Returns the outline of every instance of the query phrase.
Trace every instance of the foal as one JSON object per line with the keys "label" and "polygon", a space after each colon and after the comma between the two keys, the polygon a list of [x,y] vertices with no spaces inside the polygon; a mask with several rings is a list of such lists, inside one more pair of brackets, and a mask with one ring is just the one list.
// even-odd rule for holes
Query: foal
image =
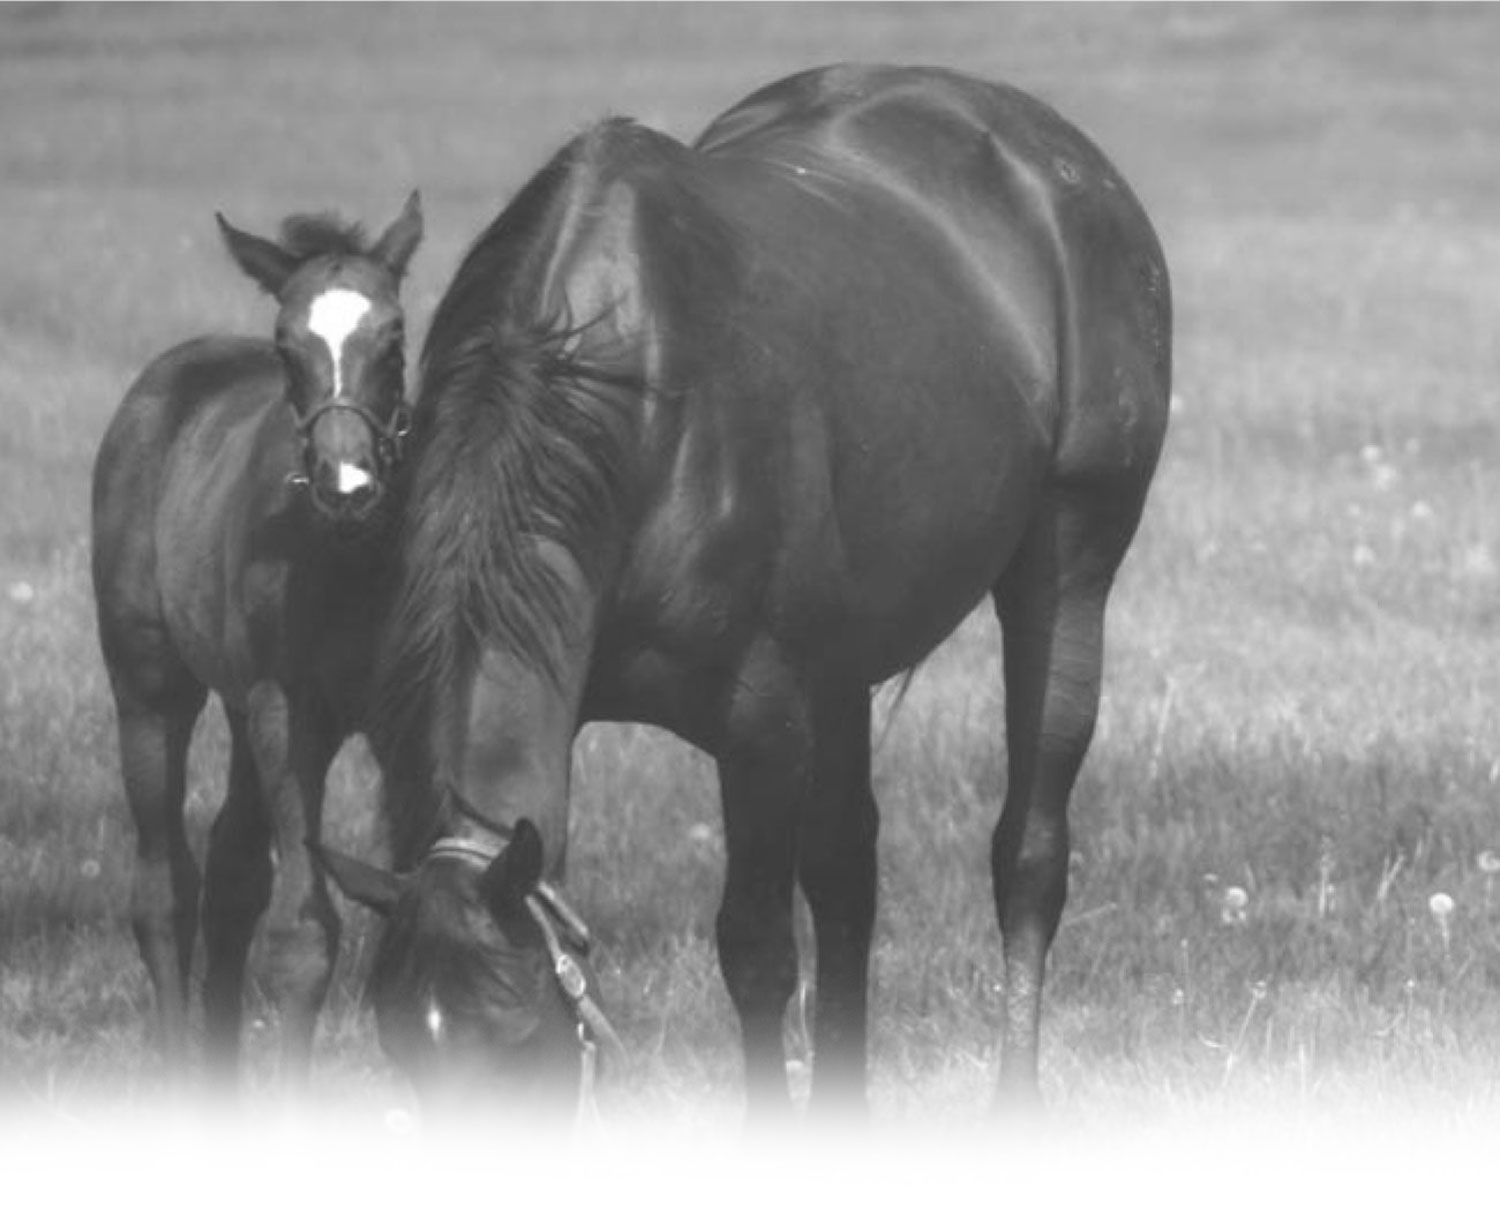
{"label": "foal", "polygon": [[216,335],[185,342],[155,359],[129,389],[104,438],[93,471],[93,570],[101,645],[116,704],[123,780],[139,838],[131,904],[134,930],[155,989],[159,1043],[171,1066],[186,1059],[190,965],[200,917],[200,879],[184,828],[185,765],[193,727],[211,689],[223,702],[232,742],[227,795],[209,838],[201,911],[207,961],[203,993],[208,1052],[218,1073],[232,1077],[238,1061],[245,963],[257,921],[269,908],[267,990],[280,1011],[283,1071],[303,1077],[337,948],[339,921],[305,843],[319,835],[325,774],[344,739],[362,727],[384,556],[397,506],[396,475],[410,418],[405,402],[403,316],[397,289],[423,232],[419,197],[413,192],[402,213],[376,241],[329,215],[289,217],[274,243],[218,222],[232,258],[279,304],[274,341]]}

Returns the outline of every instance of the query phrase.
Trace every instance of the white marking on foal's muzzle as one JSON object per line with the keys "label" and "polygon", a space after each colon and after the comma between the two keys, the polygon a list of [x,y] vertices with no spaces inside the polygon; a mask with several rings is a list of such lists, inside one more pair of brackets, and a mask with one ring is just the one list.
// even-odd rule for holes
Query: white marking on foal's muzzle
{"label": "white marking on foal's muzzle", "polygon": [[347,462],[339,462],[337,468],[335,488],[339,495],[351,495],[374,482],[373,476],[361,467]]}
{"label": "white marking on foal's muzzle", "polygon": [[309,312],[308,328],[311,333],[322,339],[329,351],[333,370],[333,398],[342,396],[342,361],[343,347],[348,338],[358,327],[361,320],[371,308],[372,302],[360,292],[344,288],[331,288],[313,299]]}

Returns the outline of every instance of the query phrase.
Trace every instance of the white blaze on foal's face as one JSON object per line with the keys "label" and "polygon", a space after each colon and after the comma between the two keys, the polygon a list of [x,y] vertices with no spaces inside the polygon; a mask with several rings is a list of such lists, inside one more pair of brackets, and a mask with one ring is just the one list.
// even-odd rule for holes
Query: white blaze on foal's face
{"label": "white blaze on foal's face", "polygon": [[[345,344],[372,308],[371,300],[357,291],[345,288],[331,288],[317,296],[309,308],[308,331],[323,341],[329,352],[333,374],[333,399],[341,398],[343,391],[342,357]],[[373,482],[373,476],[362,467],[346,461],[339,461],[336,472],[335,489],[341,496],[356,493]]]}
{"label": "white blaze on foal's face", "polygon": [[336,399],[342,394],[342,358],[344,345],[373,305],[366,296],[356,291],[343,288],[332,288],[317,296],[309,309],[308,330],[324,342],[330,354],[333,372],[333,394]]}

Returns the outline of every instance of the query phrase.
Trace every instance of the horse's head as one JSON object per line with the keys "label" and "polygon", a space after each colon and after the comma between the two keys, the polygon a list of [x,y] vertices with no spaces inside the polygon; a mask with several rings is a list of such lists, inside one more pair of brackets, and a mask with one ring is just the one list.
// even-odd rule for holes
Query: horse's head
{"label": "horse's head", "polygon": [[296,481],[305,481],[320,512],[339,525],[356,523],[372,516],[389,486],[411,420],[405,402],[404,323],[398,287],[423,232],[419,194],[412,193],[400,217],[371,245],[358,230],[325,217],[288,219],[278,243],[236,230],[220,215],[216,216],[230,253],[240,267],[280,303],[274,338],[285,367],[288,396],[302,444],[302,470]]}
{"label": "horse's head", "polygon": [[414,871],[400,876],[328,850],[317,850],[322,863],[346,895],[383,915],[387,921],[371,970],[369,988],[383,1048],[428,1100],[492,1096],[533,1107],[547,1100],[560,1107],[589,1094],[598,1044],[618,1051],[619,1041],[599,1007],[593,973],[588,963],[589,935],[581,920],[542,877],[543,857],[541,835],[529,821],[521,820],[504,849],[470,839],[439,839]]}

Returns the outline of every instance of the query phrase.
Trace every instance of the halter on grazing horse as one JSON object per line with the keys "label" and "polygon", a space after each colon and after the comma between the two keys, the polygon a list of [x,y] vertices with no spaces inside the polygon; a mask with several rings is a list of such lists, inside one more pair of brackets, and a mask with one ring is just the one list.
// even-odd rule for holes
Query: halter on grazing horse
{"label": "halter on grazing horse", "polygon": [[189,973],[199,922],[199,877],[184,831],[185,763],[194,723],[210,690],[222,698],[232,743],[227,796],[211,832],[201,906],[207,958],[204,1001],[210,1055],[227,1074],[237,1063],[246,955],[258,920],[269,908],[267,989],[281,1016],[284,1067],[294,1079],[306,1071],[314,1026],[337,948],[338,919],[304,841],[319,834],[325,773],[343,740],[364,724],[380,591],[398,506],[396,478],[410,417],[405,404],[403,315],[397,288],[423,232],[417,194],[377,241],[328,216],[288,218],[276,243],[219,223],[232,257],[279,304],[274,342],[214,335],[180,344],[151,363],[128,391],[100,447],[93,482],[93,572],[101,644],[116,703],[125,790],[139,836],[132,909],[137,939],[154,985],[161,1045],[174,1065],[185,1058]]}
{"label": "halter on grazing horse", "polygon": [[813,1104],[861,1103],[865,1085],[868,958],[875,907],[877,810],[870,777],[870,687],[915,665],[988,595],[1003,624],[1010,782],[992,842],[993,896],[1005,947],[1002,1092],[1035,1095],[1042,970],[1066,898],[1067,800],[1096,722],[1106,594],[1135,531],[1165,432],[1170,372],[1170,297],[1162,251],[1139,202],[1099,150],[1049,108],[1017,91],[938,70],[840,66],[774,83],[720,117],[692,148],[624,120],[605,121],[568,145],[529,183],[472,247],[439,307],[423,353],[421,437],[401,542],[401,581],[385,643],[378,729],[414,794],[389,798],[402,876],[339,862],[339,881],[390,916],[371,983],[385,1045],[402,1062],[479,1061],[498,1074],[555,1058],[558,1080],[576,1077],[577,1053],[535,1039],[566,1028],[545,972],[545,945],[503,854],[487,865],[422,859],[434,839],[535,822],[552,875],[560,872],[567,831],[571,742],[586,720],[639,720],[667,728],[718,760],[728,863],[716,934],[722,971],[740,1019],[751,1108],[787,1104],[781,1021],[797,977],[791,894],[799,882],[812,909],[817,951]]}

